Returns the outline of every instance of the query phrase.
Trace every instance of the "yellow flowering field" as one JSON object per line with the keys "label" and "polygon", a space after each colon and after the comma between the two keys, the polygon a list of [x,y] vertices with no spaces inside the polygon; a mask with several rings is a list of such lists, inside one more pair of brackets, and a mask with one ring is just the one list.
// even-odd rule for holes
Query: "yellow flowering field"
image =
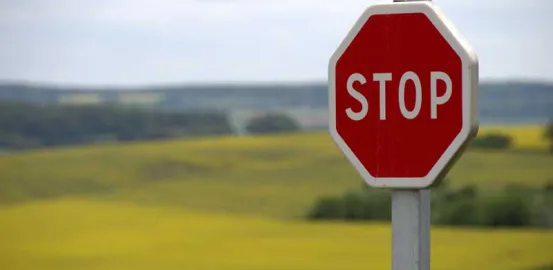
{"label": "yellow flowering field", "polygon": [[[210,214],[169,207],[139,206],[132,204],[76,199],[65,199],[0,208],[0,264],[3,269],[41,269],[45,270],[84,269],[120,270],[163,269],[301,269],[305,270],[338,269],[390,269],[391,232],[388,224],[368,223],[347,224],[343,223],[309,223],[301,221],[285,221],[238,215]],[[492,270],[529,269],[553,264],[552,249],[553,231],[453,229],[435,227],[432,231],[432,269],[441,270],[488,269]]]}

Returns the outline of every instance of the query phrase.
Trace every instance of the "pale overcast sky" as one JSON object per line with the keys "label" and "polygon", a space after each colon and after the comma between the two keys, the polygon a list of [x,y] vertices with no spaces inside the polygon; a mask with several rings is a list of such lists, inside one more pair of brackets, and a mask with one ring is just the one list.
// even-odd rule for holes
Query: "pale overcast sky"
{"label": "pale overcast sky", "polygon": [[[0,79],[92,85],[127,85],[231,81],[326,81],[327,60],[368,4],[393,1],[355,0],[89,0],[0,0]],[[553,0],[435,0],[473,46],[480,59],[481,78],[504,78],[553,80]]]}

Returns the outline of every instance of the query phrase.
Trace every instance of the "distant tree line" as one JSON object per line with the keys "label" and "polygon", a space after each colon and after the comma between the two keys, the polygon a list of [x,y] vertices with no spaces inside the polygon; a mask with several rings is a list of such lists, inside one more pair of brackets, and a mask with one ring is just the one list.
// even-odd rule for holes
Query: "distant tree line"
{"label": "distant tree line", "polygon": [[181,136],[190,136],[228,134],[232,132],[229,122],[225,113],[221,112],[167,112],[125,107],[118,107],[106,105],[46,105],[6,102],[0,102],[0,148],[7,149],[18,149],[89,143],[104,141],[128,141],[160,139]]}
{"label": "distant tree line", "polygon": [[[553,228],[553,182],[545,185],[541,188],[532,188],[521,186],[508,186],[501,190],[493,190],[479,189],[473,186],[469,186],[453,188],[446,185],[447,181],[431,191],[432,198],[431,217],[433,224],[456,226],[507,227],[518,227],[527,226]],[[362,188],[349,191],[340,196],[323,197],[317,200],[306,216],[309,220],[343,220],[347,221],[372,220],[391,221],[391,194],[389,190]]]}

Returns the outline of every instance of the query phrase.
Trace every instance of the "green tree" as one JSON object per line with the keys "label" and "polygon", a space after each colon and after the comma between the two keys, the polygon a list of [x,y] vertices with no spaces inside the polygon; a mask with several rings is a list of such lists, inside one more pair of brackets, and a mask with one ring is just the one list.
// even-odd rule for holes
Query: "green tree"
{"label": "green tree", "polygon": [[503,134],[488,134],[486,135],[480,136],[474,139],[472,143],[472,147],[478,148],[489,149],[506,149],[510,147],[512,143],[512,139],[510,136]]}
{"label": "green tree", "polygon": [[553,154],[553,117],[549,122],[546,128],[545,135],[546,140],[550,143],[549,144],[550,153]]}
{"label": "green tree", "polygon": [[247,132],[253,134],[277,133],[284,132],[291,132],[299,130],[300,128],[299,124],[292,118],[288,116],[283,114],[273,113],[268,114],[254,118],[247,123],[246,128]]}

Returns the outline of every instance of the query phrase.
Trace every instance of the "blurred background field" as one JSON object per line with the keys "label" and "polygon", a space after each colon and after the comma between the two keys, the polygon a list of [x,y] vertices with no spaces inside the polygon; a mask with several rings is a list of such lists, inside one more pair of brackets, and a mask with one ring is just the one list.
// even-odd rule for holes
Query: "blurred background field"
{"label": "blurred background field", "polygon": [[[3,269],[180,269],[385,269],[390,267],[389,196],[369,190],[332,141],[326,129],[325,88],[299,86],[285,93],[253,87],[241,94],[253,93],[249,103],[226,106],[224,93],[235,88],[206,88],[201,93],[213,92],[213,104],[222,104],[220,110],[209,107],[191,109],[185,106],[199,92],[188,89],[174,90],[182,96],[161,107],[141,106],[142,102],[119,104],[67,104],[52,96],[71,90],[30,89],[35,100],[13,99],[13,87],[0,91],[0,144],[0,264]],[[503,98],[522,101],[510,111],[488,99],[481,109],[484,113],[478,136],[433,194],[432,269],[497,269],[538,270],[553,267],[553,185],[552,124],[539,120],[547,117],[550,106],[542,101],[553,95],[553,87],[546,85],[518,85],[513,91],[508,84],[499,84],[520,96]],[[284,105],[303,96],[303,101],[292,106],[296,111]],[[498,90],[488,84],[483,96]],[[520,94],[529,88],[541,95]],[[268,106],[273,103],[280,105],[264,110],[255,106]],[[267,100],[262,93],[280,93]],[[496,115],[506,115],[511,120],[497,119]],[[246,113],[231,106],[249,109]],[[314,108],[307,111],[304,101]]]}
{"label": "blurred background field", "polygon": [[[2,241],[0,248],[0,264],[10,269],[132,269],[342,269],[389,269],[391,252],[390,226],[378,223],[362,224],[328,223],[312,224],[302,221],[285,221],[238,215],[212,214],[167,206],[143,205],[87,199],[72,198],[25,204],[15,207],[1,207],[0,212],[0,225]],[[466,269],[470,267],[477,269],[534,269],[538,266],[551,264],[550,249],[553,233],[534,229],[518,230],[501,229],[497,230],[453,229],[437,227],[432,230],[432,265],[434,269]]]}
{"label": "blurred background field", "polygon": [[[319,197],[338,194],[364,185],[354,170],[338,151],[326,133],[316,132],[180,139],[151,142],[97,145],[30,151],[1,156],[0,161],[2,205],[0,209],[0,264],[10,269],[64,269],[206,269],[386,269],[390,267],[390,229],[387,222],[307,221],[304,217]],[[436,225],[432,229],[432,262],[434,269],[535,269],[553,264],[552,249],[553,231],[539,228],[460,228]],[[541,126],[482,127],[482,133],[499,132],[512,136],[515,143],[512,149],[471,149],[461,159],[448,176],[451,185],[475,184],[481,187],[497,188],[512,184],[541,188],[553,175],[553,156],[548,154]]]}
{"label": "blurred background field", "polygon": [[[293,134],[278,134],[250,137],[199,138],[119,145],[93,146],[53,150],[42,150],[0,157],[0,167],[3,179],[0,194],[2,201],[9,203],[71,195],[97,195],[111,199],[153,203],[169,203],[202,210],[214,210],[243,212],[276,217],[301,217],[317,197],[325,195],[334,195],[362,185],[356,172],[336,148],[328,134],[319,131]],[[537,134],[544,129],[536,126],[514,128],[508,127],[504,131],[523,143],[510,150],[484,149],[474,149],[464,155],[448,176],[450,185],[474,184],[486,187],[500,187],[510,184],[519,184],[537,187],[545,185],[553,177],[553,155],[548,155],[544,146],[538,151],[522,151],[533,147],[546,145],[543,137],[523,137],[529,134]]]}

